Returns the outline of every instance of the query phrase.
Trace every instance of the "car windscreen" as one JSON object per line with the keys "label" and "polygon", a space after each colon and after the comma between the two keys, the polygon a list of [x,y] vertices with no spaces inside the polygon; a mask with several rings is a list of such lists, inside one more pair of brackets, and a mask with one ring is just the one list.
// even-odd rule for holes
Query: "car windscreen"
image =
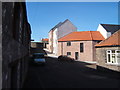
{"label": "car windscreen", "polygon": [[33,55],[34,58],[43,58],[45,56],[43,55]]}

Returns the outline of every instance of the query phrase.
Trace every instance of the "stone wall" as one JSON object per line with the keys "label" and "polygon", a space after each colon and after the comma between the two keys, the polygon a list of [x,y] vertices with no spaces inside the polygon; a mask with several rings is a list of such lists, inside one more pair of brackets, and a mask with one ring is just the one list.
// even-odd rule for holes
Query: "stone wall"
{"label": "stone wall", "polygon": [[117,65],[107,64],[107,59],[106,50],[118,50],[119,49],[120,51],[120,48],[116,47],[102,47],[100,48],[96,48],[96,54],[97,66],[103,68],[101,67],[108,69],[116,71],[120,71],[120,66]]}
{"label": "stone wall", "polygon": [[2,2],[0,0],[0,90],[2,89],[2,16],[1,18],[2,14]]}
{"label": "stone wall", "polygon": [[28,67],[28,63],[30,51],[30,43],[31,35],[30,37],[31,31],[30,25],[27,20],[26,10],[26,6],[24,2],[3,2],[2,5],[2,54],[3,52],[2,59],[2,88],[21,88],[23,85],[27,72]]}
{"label": "stone wall", "polygon": [[31,48],[38,48],[43,49],[44,47],[44,43],[38,42],[31,42]]}
{"label": "stone wall", "polygon": [[44,53],[43,49],[44,47],[44,43],[38,42],[31,42],[31,54],[36,53]]}

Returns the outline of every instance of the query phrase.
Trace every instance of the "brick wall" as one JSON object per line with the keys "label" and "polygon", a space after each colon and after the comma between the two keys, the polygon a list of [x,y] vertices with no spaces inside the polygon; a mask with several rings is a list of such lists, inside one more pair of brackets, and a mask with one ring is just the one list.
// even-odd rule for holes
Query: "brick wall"
{"label": "brick wall", "polygon": [[31,38],[30,33],[31,35],[30,25],[27,20],[26,9],[25,3],[23,2],[3,2],[2,5],[2,54],[3,52],[2,59],[2,88],[21,88],[24,82],[27,72],[28,67],[28,63],[30,51],[30,40]]}
{"label": "brick wall", "polygon": [[[67,55],[67,52],[71,52],[71,56],[69,57],[75,58],[75,52],[78,52],[79,54],[79,59],[77,60],[84,61],[95,61],[95,55],[93,55],[95,51],[93,50],[95,50],[94,47],[95,49],[94,45],[97,44],[93,41],[72,41],[71,44],[71,46],[67,46],[67,42],[59,42],[58,45],[58,56],[61,55]],[[80,52],[80,43],[83,43],[84,45],[84,52]]]}
{"label": "brick wall", "polygon": [[106,68],[111,70],[120,71],[120,66],[108,64],[105,62],[107,61],[106,50],[118,50],[119,49],[120,51],[120,48],[116,47],[104,47],[100,48],[96,48],[96,55],[97,65],[101,67]]}

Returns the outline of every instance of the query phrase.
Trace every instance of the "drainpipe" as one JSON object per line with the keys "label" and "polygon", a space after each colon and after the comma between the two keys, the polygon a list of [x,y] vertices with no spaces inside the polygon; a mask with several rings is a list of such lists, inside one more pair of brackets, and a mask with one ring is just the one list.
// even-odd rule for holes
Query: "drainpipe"
{"label": "drainpipe", "polygon": [[63,42],[61,42],[61,53],[63,56]]}

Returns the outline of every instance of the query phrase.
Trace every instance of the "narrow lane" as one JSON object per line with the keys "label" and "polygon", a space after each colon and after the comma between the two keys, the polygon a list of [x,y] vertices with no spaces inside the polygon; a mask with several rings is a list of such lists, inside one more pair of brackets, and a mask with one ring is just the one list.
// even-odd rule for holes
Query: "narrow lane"
{"label": "narrow lane", "polygon": [[94,69],[86,67],[85,68],[85,64],[80,62],[61,62],[54,58],[46,58],[46,62],[47,61],[45,66],[36,66],[30,65],[29,72],[28,71],[28,76],[25,83],[24,88],[56,88],[118,88],[119,86],[119,79],[111,77],[106,74],[99,72]]}

